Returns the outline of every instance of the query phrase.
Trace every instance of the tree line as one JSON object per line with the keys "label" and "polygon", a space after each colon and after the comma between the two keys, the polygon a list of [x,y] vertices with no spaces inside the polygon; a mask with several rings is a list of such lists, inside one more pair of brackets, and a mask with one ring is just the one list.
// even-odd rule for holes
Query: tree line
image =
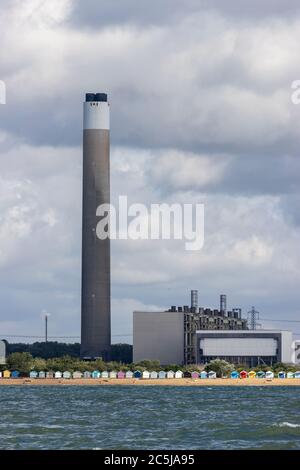
{"label": "tree line", "polygon": [[[133,363],[127,364],[120,361],[115,361],[105,362],[100,359],[93,361],[84,361],[77,357],[73,357],[67,355],[45,359],[41,357],[34,357],[28,352],[13,352],[8,356],[6,365],[1,366],[1,369],[17,370],[22,374],[27,375],[32,369],[38,372],[43,371],[68,371],[72,372],[77,371],[81,372],[99,370],[100,372],[113,370],[117,372],[121,370],[125,372],[129,370],[138,370],[142,371],[146,370],[150,371],[169,370],[176,372],[177,370],[186,371],[212,371],[216,372],[217,377],[229,376],[234,369],[239,372],[243,370],[250,370],[249,368],[241,365],[236,366],[220,359],[216,359],[205,365],[190,365],[184,366],[176,364],[170,364],[166,366],[162,366],[159,361],[153,360],[145,360],[138,363]],[[297,366],[278,363],[272,367],[268,366],[255,367],[250,369],[256,371],[260,370],[264,371],[273,370],[276,374],[280,371],[289,371],[296,372]]]}

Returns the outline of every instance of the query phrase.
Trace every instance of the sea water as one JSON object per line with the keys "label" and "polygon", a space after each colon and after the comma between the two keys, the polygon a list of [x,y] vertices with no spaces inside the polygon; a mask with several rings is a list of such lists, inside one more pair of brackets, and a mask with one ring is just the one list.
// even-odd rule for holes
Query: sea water
{"label": "sea water", "polygon": [[36,386],[0,386],[0,449],[144,449],[149,450],[164,449],[300,449],[300,387],[291,387],[277,386],[263,387],[147,386]]}

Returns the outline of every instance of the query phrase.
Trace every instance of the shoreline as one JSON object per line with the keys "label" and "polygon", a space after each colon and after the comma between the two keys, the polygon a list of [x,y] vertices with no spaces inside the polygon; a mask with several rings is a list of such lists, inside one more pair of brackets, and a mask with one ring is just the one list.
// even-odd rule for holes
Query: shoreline
{"label": "shoreline", "polygon": [[38,386],[80,386],[121,386],[125,385],[134,386],[207,386],[211,387],[218,386],[234,386],[232,387],[244,386],[300,386],[300,379],[283,379],[275,378],[271,380],[261,379],[230,379],[232,378],[224,379],[219,378],[215,379],[193,379],[189,378],[175,379],[101,379],[103,378],[95,379],[34,379],[26,378],[6,379],[0,378],[0,387],[3,386],[29,385]]}

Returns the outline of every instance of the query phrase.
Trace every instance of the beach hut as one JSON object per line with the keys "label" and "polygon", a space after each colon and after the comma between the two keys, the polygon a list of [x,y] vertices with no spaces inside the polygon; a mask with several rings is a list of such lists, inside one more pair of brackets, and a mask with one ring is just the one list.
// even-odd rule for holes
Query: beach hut
{"label": "beach hut", "polygon": [[66,379],[71,379],[72,375],[70,371],[64,371],[63,374],[63,378]]}
{"label": "beach hut", "polygon": [[46,378],[49,379],[53,379],[54,377],[54,372],[52,371],[47,371],[46,374]]}
{"label": "beach hut", "polygon": [[134,378],[140,379],[142,376],[142,372],[138,370],[135,370],[133,374]]}
{"label": "beach hut", "polygon": [[144,372],[143,370],[142,377],[144,379],[149,379],[150,377],[150,372],[146,370]]}
{"label": "beach hut", "polygon": [[173,371],[169,370],[167,373],[167,379],[174,379],[174,378],[175,375]]}
{"label": "beach hut", "polygon": [[62,377],[62,372],[58,371],[56,371],[54,375],[54,378],[57,379],[61,379]]}
{"label": "beach hut", "polygon": [[34,371],[30,371],[29,377],[33,379],[34,379],[38,378],[38,372],[33,370]]}
{"label": "beach hut", "polygon": [[40,371],[38,375],[38,378],[41,379],[45,379],[46,375],[45,371]]}
{"label": "beach hut", "polygon": [[119,371],[117,374],[117,378],[120,379],[124,379],[125,377],[125,373],[123,371]]}
{"label": "beach hut", "polygon": [[183,375],[184,378],[191,378],[192,375],[190,371],[185,371]]}
{"label": "beach hut", "polygon": [[286,373],[284,371],[280,371],[278,374],[278,378],[281,379],[285,379],[286,377]]}
{"label": "beach hut", "polygon": [[90,379],[92,377],[92,373],[89,371],[84,371],[83,375],[84,379]]}
{"label": "beach hut", "polygon": [[287,378],[290,379],[294,378],[294,373],[290,371],[288,372],[287,373]]}
{"label": "beach hut", "polygon": [[267,371],[266,374],[266,379],[269,379],[270,380],[274,378],[274,373],[271,371]]}
{"label": "beach hut", "polygon": [[257,378],[262,379],[263,379],[267,376],[266,375],[264,371],[258,371],[257,374]]}
{"label": "beach hut", "polygon": [[101,377],[101,375],[100,371],[96,370],[95,370],[91,373],[91,377],[94,379],[97,379]]}
{"label": "beach hut", "polygon": [[20,376],[20,372],[16,370],[14,370],[13,372],[12,370],[11,377],[12,378],[18,378]]}
{"label": "beach hut", "polygon": [[198,379],[199,377],[199,373],[197,371],[193,371],[191,375],[192,379]]}
{"label": "beach hut", "polygon": [[109,378],[109,374],[108,371],[104,371],[101,373],[101,377],[107,379]]}
{"label": "beach hut", "polygon": [[215,379],[217,378],[216,373],[215,371],[209,371],[208,374],[208,379]]}
{"label": "beach hut", "polygon": [[182,379],[183,377],[183,372],[179,370],[175,372],[175,379]]}
{"label": "beach hut", "polygon": [[125,378],[128,379],[132,379],[133,377],[133,372],[131,371],[127,371],[125,375]]}
{"label": "beach hut", "polygon": [[3,373],[3,378],[10,378],[11,376],[11,372],[8,370],[4,370]]}
{"label": "beach hut", "polygon": [[158,378],[161,379],[165,379],[166,377],[166,372],[164,371],[160,371],[158,375]]}
{"label": "beach hut", "polygon": [[150,379],[157,379],[158,377],[158,373],[156,371],[152,371],[150,374]]}
{"label": "beach hut", "polygon": [[74,371],[72,375],[73,379],[81,379],[83,375],[82,372],[78,371]]}
{"label": "beach hut", "polygon": [[248,373],[248,377],[251,379],[252,379],[256,378],[256,372],[255,371],[251,371]]}
{"label": "beach hut", "polygon": [[300,371],[296,371],[294,374],[294,378],[296,379],[300,379]]}
{"label": "beach hut", "polygon": [[0,371],[0,378],[2,378],[2,371]]}
{"label": "beach hut", "polygon": [[117,377],[117,372],[115,371],[110,371],[109,374],[109,378],[112,379],[116,379]]}
{"label": "beach hut", "polygon": [[247,371],[244,370],[240,372],[240,377],[241,379],[245,379],[249,376],[248,375]]}
{"label": "beach hut", "polygon": [[201,371],[200,375],[200,379],[207,379],[208,377],[208,376],[207,372],[203,370],[204,371]]}
{"label": "beach hut", "polygon": [[239,378],[239,374],[238,372],[234,370],[234,371],[231,372],[231,379],[237,379]]}

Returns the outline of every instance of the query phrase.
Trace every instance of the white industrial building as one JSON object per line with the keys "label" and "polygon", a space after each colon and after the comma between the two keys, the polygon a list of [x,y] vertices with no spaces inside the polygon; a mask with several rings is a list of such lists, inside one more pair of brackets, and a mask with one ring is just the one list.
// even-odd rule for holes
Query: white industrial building
{"label": "white industrial building", "polygon": [[293,363],[292,333],[289,331],[267,330],[229,331],[205,331],[199,330],[196,332],[197,342],[196,350],[197,352],[197,363],[206,363],[214,359],[219,358],[235,364],[245,364],[251,367],[261,364],[274,364],[278,362],[289,363]]}
{"label": "white industrial building", "polygon": [[296,340],[298,341],[294,341],[294,361],[296,364],[300,364],[300,340]]}
{"label": "white industrial building", "polygon": [[184,352],[184,312],[133,312],[133,362],[138,362],[145,359],[154,360],[159,360],[161,364],[183,364]]}
{"label": "white industrial building", "polygon": [[[133,361],[138,362],[144,360],[159,360],[161,364],[177,364],[196,363],[201,364],[206,363],[213,359],[220,358],[236,364],[244,364],[253,367],[258,364],[267,364],[271,365],[277,362],[292,363],[295,355],[292,339],[292,333],[288,331],[268,330],[226,329],[221,325],[222,329],[217,329],[219,324],[212,324],[210,329],[201,329],[193,330],[190,313],[179,311],[167,311],[165,312],[133,312]],[[187,361],[188,357],[193,357],[193,361]]]}
{"label": "white industrial building", "polygon": [[0,340],[0,365],[2,365],[6,363],[6,342],[4,340]]}

